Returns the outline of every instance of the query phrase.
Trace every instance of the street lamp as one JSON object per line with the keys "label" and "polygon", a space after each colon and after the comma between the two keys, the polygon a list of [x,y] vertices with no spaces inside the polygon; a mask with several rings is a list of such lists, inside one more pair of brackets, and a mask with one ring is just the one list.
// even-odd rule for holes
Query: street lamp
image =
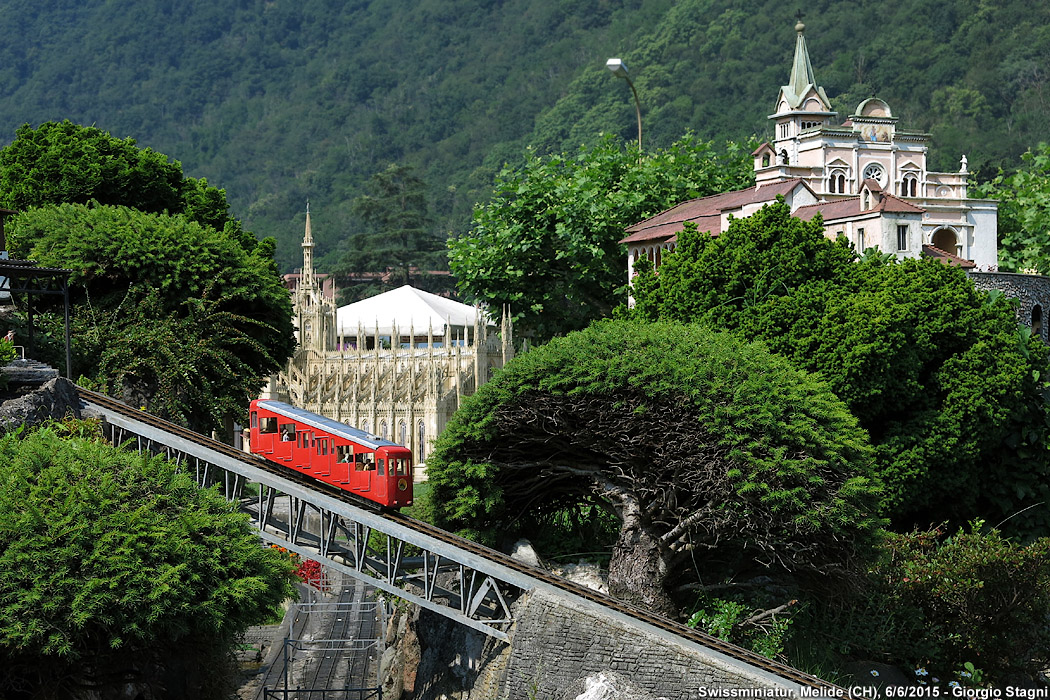
{"label": "street lamp", "polygon": [[642,122],[641,117],[640,104],[635,87],[629,76],[626,64],[619,58],[611,58],[607,60],[606,66],[614,75],[627,81],[632,91],[634,98],[636,107],[638,138],[639,153],[641,153],[642,145]]}

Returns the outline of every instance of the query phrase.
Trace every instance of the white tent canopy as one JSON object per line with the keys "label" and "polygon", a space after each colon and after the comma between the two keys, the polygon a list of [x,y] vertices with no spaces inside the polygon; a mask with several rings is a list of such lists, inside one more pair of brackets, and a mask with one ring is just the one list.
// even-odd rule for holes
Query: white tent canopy
{"label": "white tent canopy", "polygon": [[412,329],[416,335],[427,335],[431,329],[434,337],[444,337],[447,326],[458,329],[474,326],[480,312],[484,323],[484,314],[474,307],[405,285],[397,289],[337,309],[337,332],[339,336],[357,336],[359,329],[367,336],[378,335],[391,335],[395,326],[400,334],[407,335]]}

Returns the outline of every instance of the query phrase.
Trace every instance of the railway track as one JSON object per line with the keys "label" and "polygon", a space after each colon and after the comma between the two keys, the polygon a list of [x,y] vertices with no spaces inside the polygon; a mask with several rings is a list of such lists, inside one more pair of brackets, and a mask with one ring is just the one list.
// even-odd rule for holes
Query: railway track
{"label": "railway track", "polygon": [[253,467],[309,487],[328,496],[359,508],[364,508],[392,522],[528,576],[566,594],[581,598],[765,671],[773,675],[800,685],[824,696],[845,697],[848,691],[831,683],[684,625],[661,617],[514,559],[502,553],[397,512],[383,509],[371,502],[309,477],[292,469],[286,470],[277,465],[125,405],[109,397],[77,387],[83,402],[100,406],[241,461]]}

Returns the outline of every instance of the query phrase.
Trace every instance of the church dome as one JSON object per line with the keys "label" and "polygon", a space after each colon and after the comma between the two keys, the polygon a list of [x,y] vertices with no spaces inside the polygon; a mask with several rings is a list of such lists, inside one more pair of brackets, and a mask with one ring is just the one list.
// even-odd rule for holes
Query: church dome
{"label": "church dome", "polygon": [[855,111],[855,115],[869,117],[892,118],[892,114],[890,108],[887,103],[880,99],[873,97],[865,100],[860,103]]}

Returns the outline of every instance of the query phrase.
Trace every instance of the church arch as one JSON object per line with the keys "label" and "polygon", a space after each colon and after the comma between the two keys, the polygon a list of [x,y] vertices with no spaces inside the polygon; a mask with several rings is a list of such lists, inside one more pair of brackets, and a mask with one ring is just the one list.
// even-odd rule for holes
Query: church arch
{"label": "church arch", "polygon": [[426,432],[424,420],[419,420],[417,424],[417,446],[418,461],[423,462],[426,456]]}
{"label": "church arch", "polygon": [[387,431],[388,425],[385,419],[380,422],[380,428],[379,437],[386,439],[387,435]]}
{"label": "church arch", "polygon": [[957,254],[958,239],[956,233],[949,228],[940,228],[934,232],[930,243],[935,247],[952,254]]}

